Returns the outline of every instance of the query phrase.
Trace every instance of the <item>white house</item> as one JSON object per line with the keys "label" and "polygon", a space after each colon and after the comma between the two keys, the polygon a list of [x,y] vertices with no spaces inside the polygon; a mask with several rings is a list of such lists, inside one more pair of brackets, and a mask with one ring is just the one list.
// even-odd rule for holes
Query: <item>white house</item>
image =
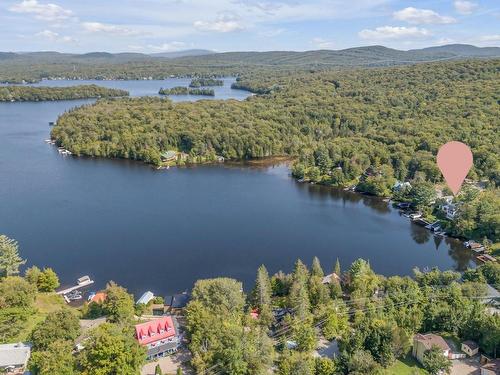
{"label": "white house", "polygon": [[444,203],[440,205],[440,209],[445,213],[447,219],[451,220],[455,219],[458,212],[458,204],[454,203],[453,202],[453,197],[451,196],[447,196],[442,198],[446,201]]}
{"label": "white house", "polygon": [[412,355],[421,363],[423,364],[424,354],[434,346],[438,347],[442,350],[444,357],[450,358],[451,349],[446,342],[441,336],[431,333],[427,334],[415,334],[413,341],[413,346]]}
{"label": "white house", "polygon": [[6,344],[0,345],[0,372],[10,375],[25,374],[27,364],[30,357],[31,351],[31,347],[29,344],[19,343],[13,344]]}

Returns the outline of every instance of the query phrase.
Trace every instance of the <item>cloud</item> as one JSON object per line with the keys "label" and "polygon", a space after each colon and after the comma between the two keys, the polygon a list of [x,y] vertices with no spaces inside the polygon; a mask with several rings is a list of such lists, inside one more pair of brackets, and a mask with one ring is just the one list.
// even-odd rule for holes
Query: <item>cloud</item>
{"label": "cloud", "polygon": [[53,41],[72,42],[77,41],[73,38],[69,36],[60,36],[59,33],[51,31],[52,30],[43,30],[43,31],[36,33],[35,36],[38,37]]}
{"label": "cloud", "polygon": [[393,13],[393,17],[397,20],[403,21],[407,22],[411,24],[449,24],[457,21],[452,17],[447,16],[443,16],[432,10],[426,9],[419,9],[412,7],[408,7],[401,10],[397,11]]}
{"label": "cloud", "polygon": [[500,42],[500,34],[493,34],[491,35],[484,35],[479,37],[478,40],[481,42]]}
{"label": "cloud", "polygon": [[458,1],[454,1],[454,6],[456,11],[461,14],[471,14],[478,6],[478,4],[470,1],[462,0],[456,0]]}
{"label": "cloud", "polygon": [[83,22],[82,25],[84,29],[88,32],[93,33],[103,33],[111,35],[124,36],[132,36],[144,34],[138,30],[134,30],[129,28],[117,25],[100,23],[101,22]]}
{"label": "cloud", "polygon": [[432,35],[427,29],[414,27],[404,27],[386,26],[382,26],[374,29],[364,29],[357,34],[363,39],[370,40],[383,40],[406,39],[413,39],[424,38]]}
{"label": "cloud", "polygon": [[160,45],[148,45],[148,48],[155,51],[164,52],[177,51],[186,48],[186,43],[178,41],[173,41],[168,43],[164,43]]}
{"label": "cloud", "polygon": [[203,31],[210,31],[224,33],[244,30],[244,27],[241,23],[238,17],[228,14],[220,14],[215,20],[211,21],[195,21],[193,25],[197,29]]}
{"label": "cloud", "polygon": [[21,3],[15,4],[8,9],[13,12],[18,13],[34,14],[37,19],[49,21],[55,21],[67,19],[73,16],[73,12],[72,11],[65,9],[58,5],[52,3],[44,4],[39,3],[37,0],[23,0]]}
{"label": "cloud", "polygon": [[332,41],[326,40],[322,38],[318,37],[311,39],[311,43],[317,48],[322,49],[329,49],[333,48],[334,44]]}

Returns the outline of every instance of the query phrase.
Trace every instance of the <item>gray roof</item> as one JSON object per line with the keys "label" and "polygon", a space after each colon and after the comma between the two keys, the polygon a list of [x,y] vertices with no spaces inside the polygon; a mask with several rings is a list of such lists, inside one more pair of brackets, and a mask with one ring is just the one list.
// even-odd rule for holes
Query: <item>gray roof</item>
{"label": "gray roof", "polygon": [[0,368],[10,366],[17,366],[15,367],[25,366],[30,356],[31,347],[29,345],[21,343],[17,343],[13,344],[6,344],[0,345]]}

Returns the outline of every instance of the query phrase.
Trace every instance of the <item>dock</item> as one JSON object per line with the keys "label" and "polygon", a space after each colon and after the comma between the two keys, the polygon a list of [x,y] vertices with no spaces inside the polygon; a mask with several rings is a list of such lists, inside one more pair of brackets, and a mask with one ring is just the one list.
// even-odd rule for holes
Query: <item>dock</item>
{"label": "dock", "polygon": [[92,281],[89,276],[81,276],[77,281],[77,285],[73,286],[57,292],[57,294],[65,296],[67,294],[71,292],[79,289],[92,284],[94,283],[93,279]]}

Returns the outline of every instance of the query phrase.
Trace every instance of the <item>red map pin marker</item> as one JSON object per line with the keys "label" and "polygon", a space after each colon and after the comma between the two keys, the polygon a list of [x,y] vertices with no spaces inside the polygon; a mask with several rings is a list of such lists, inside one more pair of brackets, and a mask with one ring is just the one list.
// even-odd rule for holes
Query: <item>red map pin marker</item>
{"label": "red map pin marker", "polygon": [[455,196],[459,191],[463,182],[473,164],[473,156],[469,147],[463,143],[455,141],[451,141],[440,147],[437,156],[437,164],[443,175],[448,186]]}

